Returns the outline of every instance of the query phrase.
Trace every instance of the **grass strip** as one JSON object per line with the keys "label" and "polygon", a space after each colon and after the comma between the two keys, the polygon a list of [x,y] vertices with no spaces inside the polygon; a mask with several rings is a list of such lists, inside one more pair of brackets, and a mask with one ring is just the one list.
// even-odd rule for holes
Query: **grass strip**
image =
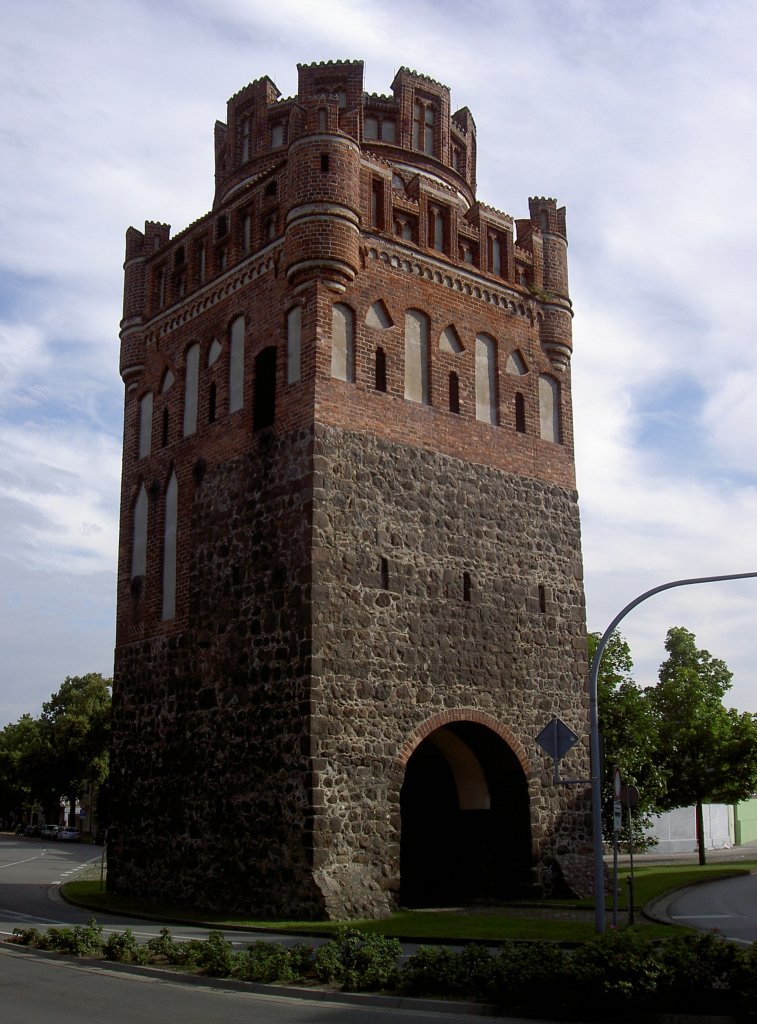
{"label": "grass strip", "polygon": [[[350,922],[352,926],[369,933],[420,940],[441,939],[454,941],[547,940],[562,942],[584,942],[594,935],[593,899],[521,902],[484,913],[451,910],[400,910],[386,919]],[[147,901],[103,892],[98,880],[76,880],[63,884],[62,895],[71,902],[98,911],[176,922],[202,922],[213,928],[234,927],[254,930],[331,935],[339,926],[339,922],[321,922],[249,918],[228,913],[193,910],[167,903]],[[634,905],[638,911],[651,900],[679,887],[736,875],[744,875],[757,870],[757,862],[746,862],[733,867],[720,864],[699,866],[653,865],[638,867],[634,873]],[[625,924],[628,870],[619,873],[619,925]],[[637,922],[648,934],[661,937],[679,932],[681,928],[648,923],[637,917]]]}

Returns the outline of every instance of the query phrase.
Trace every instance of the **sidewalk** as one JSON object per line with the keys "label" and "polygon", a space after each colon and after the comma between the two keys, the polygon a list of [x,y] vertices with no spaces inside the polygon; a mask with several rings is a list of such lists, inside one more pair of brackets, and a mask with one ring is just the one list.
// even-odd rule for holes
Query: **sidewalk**
{"label": "sidewalk", "polygon": [[[757,841],[743,844],[725,849],[706,849],[706,860],[708,864],[757,861]],[[641,865],[658,864],[663,865],[698,864],[698,851],[693,847],[690,852],[676,853],[658,853],[653,850],[648,853],[633,855],[633,865]],[[619,849],[618,863],[625,867],[629,865],[631,857],[626,853]],[[613,860],[612,854],[605,855],[605,861],[611,865]]]}

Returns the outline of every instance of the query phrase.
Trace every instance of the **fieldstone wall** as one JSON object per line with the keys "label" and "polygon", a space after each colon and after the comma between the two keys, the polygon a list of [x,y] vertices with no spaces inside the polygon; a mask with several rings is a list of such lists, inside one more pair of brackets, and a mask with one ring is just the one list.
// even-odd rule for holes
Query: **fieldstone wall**
{"label": "fieldstone wall", "polygon": [[308,733],[311,611],[309,605],[312,433],[306,429],[277,439],[270,431],[260,433],[256,450],[196,474],[190,526],[179,537],[183,556],[189,560],[190,627],[182,633],[122,646],[117,653],[114,699],[114,835],[109,846],[109,882],[115,890],[202,906],[281,915],[324,916],[324,906],[311,874],[310,797]]}
{"label": "fieldstone wall", "polygon": [[[551,767],[533,740],[555,713],[584,738],[587,725],[585,619],[576,492],[370,436],[319,425],[315,431],[313,534],[313,733],[316,816],[315,875],[332,908],[351,914],[385,912],[399,890],[400,796],[404,767],[403,745],[429,721],[487,721],[509,739],[528,777],[531,837],[536,879],[545,892],[566,884],[585,892],[590,873],[591,824],[585,789],[552,786]],[[581,743],[562,766],[564,776],[588,779],[588,749]]]}

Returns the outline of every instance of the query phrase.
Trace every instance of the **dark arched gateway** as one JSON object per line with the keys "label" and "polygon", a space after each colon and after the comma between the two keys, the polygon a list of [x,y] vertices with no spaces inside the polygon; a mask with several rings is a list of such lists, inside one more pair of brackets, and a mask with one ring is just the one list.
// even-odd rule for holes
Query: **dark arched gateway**
{"label": "dark arched gateway", "polygon": [[509,745],[492,730],[478,723],[461,721],[439,727],[420,743],[408,760],[401,795],[402,832],[401,837],[401,901],[403,905],[426,905],[487,898],[503,898],[525,891],[531,880],[531,842],[528,788],[523,768]]}

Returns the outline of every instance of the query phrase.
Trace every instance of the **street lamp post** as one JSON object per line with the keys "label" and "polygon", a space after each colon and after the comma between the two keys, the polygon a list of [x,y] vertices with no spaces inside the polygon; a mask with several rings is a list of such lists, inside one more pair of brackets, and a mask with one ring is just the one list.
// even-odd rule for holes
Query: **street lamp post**
{"label": "street lamp post", "polygon": [[602,934],[605,930],[604,863],[601,812],[601,789],[598,712],[598,676],[602,655],[613,631],[631,610],[650,597],[665,590],[684,586],[757,577],[757,572],[750,572],[677,580],[660,585],[641,594],[625,606],[615,617],[605,631],[596,648],[591,667],[589,680],[590,744],[594,867],[595,913],[595,931]]}

